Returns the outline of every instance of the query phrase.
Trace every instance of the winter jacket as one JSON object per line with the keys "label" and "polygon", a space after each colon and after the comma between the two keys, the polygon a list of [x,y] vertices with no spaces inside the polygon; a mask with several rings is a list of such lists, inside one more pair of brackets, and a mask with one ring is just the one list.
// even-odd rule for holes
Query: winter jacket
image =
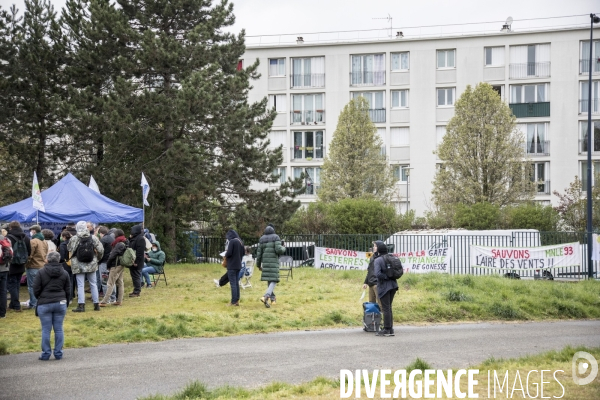
{"label": "winter jacket", "polygon": [[386,245],[381,241],[376,241],[378,253],[381,255],[375,259],[374,266],[374,273],[377,278],[377,287],[378,293],[380,300],[388,291],[398,291],[398,286],[396,280],[390,279],[387,276],[384,271],[385,269],[385,261],[383,256],[388,253]]}
{"label": "winter jacket", "polygon": [[67,248],[67,247],[69,240],[60,243],[60,245],[58,249],[60,256],[60,261],[62,264],[64,269],[68,272],[72,272],[71,266],[67,265],[67,261],[69,260],[69,252]]}
{"label": "winter jacket", "polygon": [[115,239],[111,246],[112,248],[107,261],[107,268],[110,269],[117,266],[117,258],[122,256],[127,248],[129,247],[129,242],[124,236],[120,236]]}
{"label": "winter jacket", "polygon": [[48,263],[42,268],[34,278],[33,286],[33,290],[37,300],[37,304],[40,305],[54,303],[66,300],[67,304],[71,301],[70,294],[70,279],[68,274],[64,269],[61,263]]}
{"label": "winter jacket", "polygon": [[71,266],[73,274],[88,273],[95,272],[98,267],[98,260],[102,258],[104,249],[103,245],[96,236],[91,236],[95,252],[94,256],[92,261],[87,263],[81,262],[77,259],[77,253],[76,251],[82,238],[90,236],[89,232],[87,230],[78,232],[77,236],[72,237],[69,241],[67,247],[68,251],[71,252]]}
{"label": "winter jacket", "polygon": [[144,265],[144,255],[146,247],[146,242],[145,238],[143,234],[141,225],[136,225],[131,228],[131,235],[129,243],[129,247],[135,251],[136,255],[133,267],[132,265],[130,269],[137,269],[141,270]]}
{"label": "winter jacket", "polygon": [[40,269],[44,266],[46,261],[46,257],[48,253],[48,245],[41,234],[39,233],[34,235],[30,242],[31,250],[26,266],[27,269]]}
{"label": "winter jacket", "polygon": [[103,256],[99,262],[99,264],[106,263],[107,263],[111,250],[112,252],[112,248],[111,244],[115,239],[113,235],[109,234],[103,236],[100,240],[103,246],[104,250]]}
{"label": "winter jacket", "polygon": [[259,244],[257,252],[256,265],[258,268],[262,268],[261,281],[279,282],[279,257],[285,253],[286,249],[281,245],[281,241],[279,237],[275,232],[274,228],[268,225],[259,241]]}
{"label": "winter jacket", "polygon": [[[8,272],[9,270],[9,264],[7,261],[6,263],[0,264],[0,273],[4,272]],[[5,240],[5,238],[4,236],[0,234],[0,242]],[[1,245],[0,247],[0,252],[1,250]],[[10,243],[10,242],[11,241],[7,242]]]}
{"label": "winter jacket", "polygon": [[227,260],[227,270],[234,270],[239,271],[242,267],[242,260],[244,256],[245,252],[244,245],[239,236],[235,230],[230,229],[226,234],[226,238],[228,242],[225,257]]}
{"label": "winter jacket", "polygon": [[367,271],[367,276],[365,277],[364,284],[368,285],[370,287],[377,285],[377,277],[375,276],[374,269],[374,265],[375,259],[379,257],[379,253],[374,253],[369,262],[368,268]]}
{"label": "winter jacket", "polygon": [[148,254],[149,258],[146,263],[149,266],[153,266],[158,273],[162,273],[165,261],[165,253],[161,249],[159,241],[154,241],[152,246],[156,245],[158,248],[157,252],[151,250]]}
{"label": "winter jacket", "polygon": [[[7,236],[11,242],[12,247],[14,251],[16,240],[24,240],[27,250],[27,255],[31,254],[31,249],[30,238],[23,232],[22,228],[18,227],[19,228],[14,228],[8,231],[8,235]],[[21,274],[25,272],[25,264],[16,264],[11,262],[9,269],[9,274]]]}

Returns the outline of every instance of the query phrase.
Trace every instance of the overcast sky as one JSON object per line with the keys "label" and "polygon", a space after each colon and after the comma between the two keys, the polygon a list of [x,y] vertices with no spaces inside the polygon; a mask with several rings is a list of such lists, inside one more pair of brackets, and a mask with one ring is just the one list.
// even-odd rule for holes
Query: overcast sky
{"label": "overcast sky", "polygon": [[[380,28],[389,28],[388,15],[392,17],[394,35],[397,30],[403,30],[407,36],[458,32],[500,30],[502,23],[410,29],[406,27],[496,21],[505,21],[509,15],[514,19],[513,30],[537,27],[559,27],[563,25],[589,24],[589,16],[531,21],[518,21],[525,19],[533,19],[594,13],[600,13],[600,1],[596,0],[420,0],[416,1],[394,0],[233,0],[236,19],[234,29],[238,31],[245,27],[247,36],[282,34],[304,34],[306,40],[326,40],[340,36],[323,34],[316,36],[306,35],[313,32],[364,30]],[[348,38],[385,38],[389,34],[389,30],[341,34]],[[249,38],[248,43],[256,43],[261,39],[262,43],[282,40],[291,41],[290,37]],[[24,10],[24,0],[0,0],[1,8],[9,8],[11,4],[16,4],[19,9]],[[57,10],[64,6],[65,0],[51,0]]]}

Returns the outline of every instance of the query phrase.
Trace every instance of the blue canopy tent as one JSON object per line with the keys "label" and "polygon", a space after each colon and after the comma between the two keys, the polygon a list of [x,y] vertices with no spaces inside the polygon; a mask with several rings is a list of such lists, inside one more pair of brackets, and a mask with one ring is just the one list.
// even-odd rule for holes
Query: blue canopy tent
{"label": "blue canopy tent", "polygon": [[63,223],[76,222],[82,220],[97,223],[142,222],[144,210],[119,203],[89,188],[69,173],[51,187],[41,192],[46,212],[39,212],[39,221],[36,221],[37,210],[33,208],[33,201],[31,197],[16,203],[0,208],[0,221],[10,221],[14,220],[24,223]]}

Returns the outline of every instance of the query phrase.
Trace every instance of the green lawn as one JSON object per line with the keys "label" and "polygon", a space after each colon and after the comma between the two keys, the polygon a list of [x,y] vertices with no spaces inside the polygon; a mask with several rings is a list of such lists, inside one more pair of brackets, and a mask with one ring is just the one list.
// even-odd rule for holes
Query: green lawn
{"label": "green lawn", "polygon": [[[188,337],[211,337],[249,333],[307,329],[362,326],[361,288],[365,273],[361,271],[338,271],[303,268],[294,270],[294,279],[280,283],[276,288],[277,304],[268,310],[257,300],[264,292],[266,283],[260,281],[260,271],[253,278],[254,287],[242,291],[240,307],[226,307],[230,297],[229,287],[216,289],[212,280],[219,277],[224,270],[216,264],[167,265],[168,287],[162,281],[157,288],[144,289],[140,298],[125,298],[123,307],[105,307],[99,312],[92,311],[91,300],[87,300],[87,311],[83,313],[68,312],[65,322],[65,348],[96,346],[109,343],[151,341]],[[439,274],[406,275],[399,281],[401,289],[394,302],[395,324],[473,321],[579,319],[600,318],[600,281],[583,281],[576,283],[544,281],[511,280],[499,277],[452,276]],[[39,351],[40,323],[31,310],[18,313],[10,312],[0,325],[0,354]],[[125,281],[127,294],[131,291],[131,280],[127,274]],[[21,288],[21,301],[28,298],[26,287]]]}

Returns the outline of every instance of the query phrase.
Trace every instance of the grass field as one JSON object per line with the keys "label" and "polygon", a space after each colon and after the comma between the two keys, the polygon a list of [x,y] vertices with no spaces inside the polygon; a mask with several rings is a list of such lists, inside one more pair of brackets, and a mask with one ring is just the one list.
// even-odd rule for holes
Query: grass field
{"label": "grass field", "polygon": [[[553,351],[512,359],[489,359],[478,365],[469,367],[471,369],[478,369],[477,382],[474,392],[481,398],[494,398],[500,399],[517,398],[547,398],[556,398],[586,400],[597,400],[600,396],[600,377],[584,387],[574,383],[572,377],[572,357],[576,351],[585,351],[600,359],[600,348],[567,347],[560,351]],[[174,395],[157,395],[142,398],[146,400],[179,400],[190,399],[222,400],[231,399],[264,400],[285,398],[294,399],[325,399],[340,398],[340,381],[321,377],[309,382],[298,385],[294,385],[278,382],[256,389],[247,389],[228,386],[212,389],[199,382],[194,382]],[[429,360],[416,360],[406,367],[407,375],[414,369],[430,369]],[[497,384],[494,397],[494,370],[502,383],[507,370],[509,375],[508,383],[501,392]],[[549,370],[544,377],[543,393],[541,393],[541,377],[539,370]],[[371,398],[382,399],[379,384]],[[361,390],[361,398],[368,398],[363,384]],[[387,386],[387,393],[392,395],[394,386],[392,378],[391,388]],[[488,397],[488,371],[490,371],[491,383],[489,383],[490,393]],[[539,371],[531,374],[529,382],[526,379],[528,372],[533,370]],[[467,394],[467,384],[461,385],[461,391]],[[434,385],[430,393],[436,393]],[[517,370],[519,374],[520,384],[517,378]],[[350,397],[355,399],[355,393]],[[407,398],[411,398],[407,391]],[[556,380],[553,378],[556,371]]]}
{"label": "grass field", "polygon": [[[294,271],[294,279],[283,281],[276,288],[277,304],[268,310],[258,300],[266,286],[257,270],[253,280],[254,287],[242,291],[240,307],[226,307],[230,297],[229,287],[216,289],[212,280],[219,277],[225,270],[214,264],[167,265],[168,287],[162,281],[156,288],[144,289],[140,298],[125,298],[123,306],[103,308],[100,312],[94,312],[89,298],[85,314],[68,311],[64,324],[66,348],[85,347],[111,343],[151,341],[188,337],[207,337],[290,330],[362,326],[362,308],[360,299],[365,272],[321,270],[310,268],[299,268]],[[400,291],[394,301],[394,324],[471,321],[581,319],[600,318],[600,281],[584,281],[573,283],[545,281],[511,280],[494,276],[483,277],[426,274],[422,275],[405,275],[400,281]],[[33,311],[9,312],[0,325],[0,354],[9,354],[38,351],[40,347],[40,324]],[[26,287],[21,287],[21,301],[28,299]],[[126,294],[131,291],[131,279],[126,275]]]}

